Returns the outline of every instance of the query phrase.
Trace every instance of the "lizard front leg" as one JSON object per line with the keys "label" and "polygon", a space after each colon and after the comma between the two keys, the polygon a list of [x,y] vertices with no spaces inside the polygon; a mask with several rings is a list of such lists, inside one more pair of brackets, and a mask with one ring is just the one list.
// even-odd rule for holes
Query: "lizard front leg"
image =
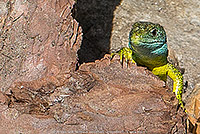
{"label": "lizard front leg", "polygon": [[123,63],[123,59],[125,59],[125,62],[128,63],[128,61],[132,61],[130,62],[135,63],[135,60],[134,62],[132,55],[133,57],[133,53],[131,49],[126,47],[121,48],[119,51],[118,51],[114,53],[111,53],[111,58],[115,57],[113,56],[117,54],[120,56],[120,62]]}
{"label": "lizard front leg", "polygon": [[173,91],[176,95],[176,97],[179,101],[180,106],[184,109],[184,107],[182,99],[183,82],[183,77],[180,71],[173,66],[173,65],[168,63],[167,65],[168,67],[168,74],[170,78],[174,81],[173,84]]}
{"label": "lizard front leg", "polygon": [[167,74],[173,81],[173,91],[175,94],[177,99],[178,99],[180,106],[184,109],[185,109],[183,103],[182,98],[183,82],[183,77],[180,71],[173,66],[173,65],[169,63],[165,65],[160,67],[157,67],[152,70],[153,74],[154,74],[160,77],[160,79],[161,79],[165,81],[166,81],[167,77]]}

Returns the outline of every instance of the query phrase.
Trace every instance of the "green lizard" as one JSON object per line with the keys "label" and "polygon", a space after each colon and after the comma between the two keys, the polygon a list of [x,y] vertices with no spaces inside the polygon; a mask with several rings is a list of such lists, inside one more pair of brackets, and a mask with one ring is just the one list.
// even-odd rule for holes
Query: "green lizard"
{"label": "green lizard", "polygon": [[179,102],[179,105],[184,109],[185,109],[183,104],[182,97],[183,81],[183,77],[179,70],[175,68],[172,64],[168,63],[167,59],[168,53],[167,40],[166,33],[164,29],[161,25],[152,23],[150,22],[138,22],[134,23],[130,32],[129,39],[129,48],[125,47],[121,48],[118,52],[114,53],[111,54],[111,58],[116,54],[120,55],[120,58],[121,64],[124,57],[126,61],[126,62],[130,61],[139,65],[145,66],[150,70],[162,80],[166,82],[167,78],[167,74],[173,81],[173,91],[175,94]]}

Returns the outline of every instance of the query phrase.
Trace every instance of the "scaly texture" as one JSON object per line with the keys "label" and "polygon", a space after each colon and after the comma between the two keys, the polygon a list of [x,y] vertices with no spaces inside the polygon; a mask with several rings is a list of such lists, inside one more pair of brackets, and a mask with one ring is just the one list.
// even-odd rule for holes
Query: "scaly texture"
{"label": "scaly texture", "polygon": [[183,101],[182,100],[183,78],[182,74],[175,68],[172,64],[168,63],[167,58],[168,54],[167,41],[166,33],[164,29],[161,25],[152,23],[150,22],[137,22],[135,23],[134,23],[130,32],[129,39],[129,48],[124,47],[120,49],[117,53],[112,53],[111,56],[112,57],[116,54],[120,54],[120,60],[122,61],[124,57],[127,63],[129,61],[135,62],[139,65],[145,66],[161,79],[161,80],[166,81],[167,79],[167,74],[173,81],[173,93],[174,91],[181,107],[184,109]]}

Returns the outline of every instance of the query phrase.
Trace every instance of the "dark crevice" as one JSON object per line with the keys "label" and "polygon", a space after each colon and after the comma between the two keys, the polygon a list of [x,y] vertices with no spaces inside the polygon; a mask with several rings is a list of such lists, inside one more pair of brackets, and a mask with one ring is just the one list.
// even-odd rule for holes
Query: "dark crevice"
{"label": "dark crevice", "polygon": [[100,59],[107,53],[109,53],[110,47],[110,40],[112,28],[112,23],[114,15],[114,11],[119,4],[120,4],[121,0],[77,0],[77,2],[74,6],[73,11],[73,16],[79,23],[83,30],[83,39],[80,50],[78,52],[79,64],[95,61],[95,60]]}

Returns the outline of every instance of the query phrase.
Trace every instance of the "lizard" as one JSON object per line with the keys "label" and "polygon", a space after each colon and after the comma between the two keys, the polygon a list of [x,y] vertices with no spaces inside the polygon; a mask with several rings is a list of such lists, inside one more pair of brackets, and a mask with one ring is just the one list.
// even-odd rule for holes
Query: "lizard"
{"label": "lizard", "polygon": [[162,80],[166,82],[167,78],[167,74],[173,81],[173,91],[175,94],[179,104],[184,110],[186,112],[182,99],[183,83],[183,76],[181,72],[167,60],[168,53],[167,38],[166,33],[164,29],[160,24],[156,24],[151,22],[138,21],[133,24],[131,30],[129,34],[129,42],[128,47],[122,47],[119,51],[112,53],[111,54],[111,59],[112,59],[114,55],[118,54],[120,57],[120,62],[123,63],[124,58],[127,64],[130,60],[130,62],[135,63],[138,65],[145,66],[155,75],[156,75]]}

